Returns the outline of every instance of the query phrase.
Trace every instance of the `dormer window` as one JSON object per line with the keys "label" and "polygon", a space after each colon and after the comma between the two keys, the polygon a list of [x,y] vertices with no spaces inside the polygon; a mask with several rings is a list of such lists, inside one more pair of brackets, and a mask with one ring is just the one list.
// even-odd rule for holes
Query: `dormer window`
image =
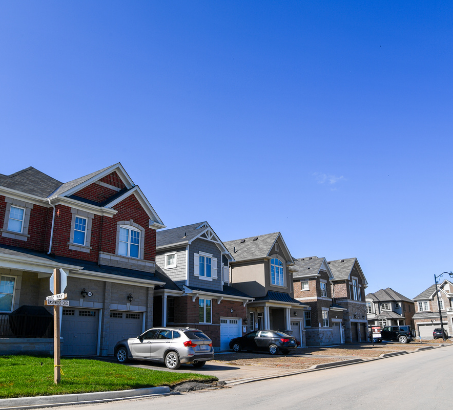
{"label": "dormer window", "polygon": [[140,258],[140,231],[130,226],[121,226],[120,229],[119,235],[118,254],[124,256],[135,258]]}
{"label": "dormer window", "polygon": [[320,282],[321,296],[322,297],[327,297],[327,284],[324,282]]}
{"label": "dormer window", "polygon": [[273,285],[280,286],[284,286],[284,273],[283,264],[279,259],[275,258],[271,260],[271,284]]}
{"label": "dormer window", "polygon": [[8,227],[7,229],[12,232],[22,233],[23,231],[23,224],[24,220],[25,210],[26,209],[14,206],[10,206],[10,211],[8,223]]}

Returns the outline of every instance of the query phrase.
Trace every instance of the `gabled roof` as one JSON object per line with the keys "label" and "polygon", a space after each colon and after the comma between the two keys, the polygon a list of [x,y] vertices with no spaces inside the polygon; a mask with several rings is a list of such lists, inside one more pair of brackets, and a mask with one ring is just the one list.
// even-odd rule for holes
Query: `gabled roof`
{"label": "gabled roof", "polygon": [[391,311],[386,311],[382,312],[377,315],[376,314],[376,319],[393,319],[400,320],[405,318],[401,315],[395,312]]}
{"label": "gabled roof", "polygon": [[338,280],[345,280],[349,279],[352,270],[355,264],[357,264],[357,268],[365,284],[367,283],[365,276],[358,262],[357,258],[347,258],[349,259],[344,259],[329,261],[328,264],[330,268],[333,275],[333,280],[337,281]]}
{"label": "gabled roof", "polygon": [[228,250],[209,224],[207,221],[197,223],[180,227],[158,231],[156,237],[156,249],[168,248],[180,245],[181,246],[186,246],[188,245],[198,238],[214,242],[231,261],[235,259],[229,254]]}
{"label": "gabled roof", "polygon": [[[433,299],[436,292],[436,285],[434,284],[428,288],[413,299],[415,301],[420,300],[424,300]],[[449,284],[453,285],[453,283],[448,280],[444,280],[442,283],[438,283],[439,290],[445,292],[443,289],[444,285],[448,283]]]}
{"label": "gabled roof", "polygon": [[229,241],[224,243],[227,248],[236,261],[243,261],[263,258],[268,257],[275,243],[278,239],[280,237],[283,244],[283,249],[287,254],[287,260],[292,261],[292,257],[286,245],[280,232],[273,233]]}
{"label": "gabled roof", "polygon": [[115,171],[118,173],[128,189],[132,188],[134,184],[124,169],[120,162],[112,165],[73,180],[63,184],[56,190],[52,193],[51,198],[62,196],[69,196],[80,190],[85,187],[93,183],[107,175]]}
{"label": "gabled roof", "polygon": [[63,184],[59,181],[40,171],[33,167],[29,167],[9,175],[4,175],[0,174],[0,186],[1,186],[31,195],[43,198],[47,197]]}
{"label": "gabled roof", "polygon": [[377,292],[366,294],[366,298],[372,299],[375,301],[399,301],[412,302],[414,301],[397,292],[390,288],[385,288],[387,289],[382,289],[377,291]]}
{"label": "gabled roof", "polygon": [[328,264],[324,257],[320,257],[312,256],[313,257],[297,258],[299,259],[293,258],[295,264],[292,268],[293,274],[293,279],[297,279],[305,277],[308,277],[319,274],[324,261],[327,271],[328,275],[332,278],[332,273]]}
{"label": "gabled roof", "polygon": [[294,304],[303,305],[303,304],[295,299],[294,299],[287,293],[271,291],[268,291],[265,296],[261,297],[255,297],[255,301],[273,301],[277,302],[290,303]]}

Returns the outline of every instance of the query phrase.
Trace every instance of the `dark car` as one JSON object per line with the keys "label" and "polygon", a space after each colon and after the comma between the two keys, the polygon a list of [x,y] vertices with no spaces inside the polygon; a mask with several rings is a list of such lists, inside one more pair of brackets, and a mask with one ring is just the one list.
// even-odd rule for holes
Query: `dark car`
{"label": "dark car", "polygon": [[407,343],[411,341],[412,337],[410,331],[408,331],[398,326],[386,326],[388,327],[384,327],[381,331],[381,340],[388,341],[398,341],[401,343]]}
{"label": "dark car", "polygon": [[[439,338],[443,338],[442,331],[442,329],[440,328],[435,328],[433,332],[433,338],[435,339]],[[444,336],[446,340],[448,337],[448,335],[445,329],[444,330]]]}
{"label": "dark car", "polygon": [[242,350],[251,351],[267,351],[273,355],[279,352],[286,354],[297,348],[297,342],[295,338],[279,331],[266,330],[262,331],[253,331],[241,337],[238,337],[231,340],[229,346],[233,351],[238,352]]}

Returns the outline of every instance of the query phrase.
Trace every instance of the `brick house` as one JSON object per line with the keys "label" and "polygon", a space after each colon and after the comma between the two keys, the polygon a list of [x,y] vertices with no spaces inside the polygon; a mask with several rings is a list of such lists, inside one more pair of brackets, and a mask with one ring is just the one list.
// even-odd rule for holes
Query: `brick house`
{"label": "brick house", "polygon": [[329,267],[333,276],[331,280],[332,286],[332,297],[334,303],[346,309],[343,313],[343,320],[345,335],[345,341],[346,343],[367,341],[367,314],[364,289],[367,287],[367,282],[359,263],[356,258],[351,258],[347,259],[342,259],[328,262]]}
{"label": "brick house", "polygon": [[234,259],[207,221],[160,231],[157,235],[156,262],[159,269],[172,279],[172,283],[155,289],[155,324],[166,326],[194,326],[203,331],[212,339],[215,350],[229,350],[229,342],[232,338],[243,335],[243,327],[246,322],[246,303],[253,300],[253,298],[230,285],[229,276],[229,265]]}
{"label": "brick house", "polygon": [[63,183],[31,167],[9,175],[0,175],[0,304],[0,352],[8,352],[21,350],[48,351],[52,349],[51,339],[18,337],[25,334],[11,328],[11,312],[22,306],[43,307],[45,298],[49,293],[49,278],[55,268],[61,268],[68,274],[67,289],[69,306],[62,311],[61,330],[63,355],[102,355],[113,354],[113,346],[119,339],[137,335],[153,325],[154,287],[166,285],[169,280],[155,269],[156,241],[156,230],[165,226],[139,187],[134,183],[120,163],[118,163],[69,182]]}
{"label": "brick house", "polygon": [[390,288],[386,288],[366,295],[367,315],[368,325],[371,326],[381,326],[379,327],[406,325],[413,327],[412,318],[414,314],[414,302],[410,299]]}
{"label": "brick house", "polygon": [[234,259],[230,263],[230,281],[233,287],[255,299],[247,304],[247,321],[248,331],[261,330],[278,330],[291,334],[304,346],[306,345],[303,318],[303,312],[306,306],[294,299],[292,270],[294,265],[293,259],[285,243],[281,234],[279,232],[252,237],[225,242],[226,247]]}
{"label": "brick house", "polygon": [[436,285],[434,284],[418,295],[414,298],[415,312],[412,318],[414,323],[414,328],[416,332],[416,336],[425,339],[433,339],[433,329],[440,328],[439,307],[439,302],[443,326],[448,335],[453,335],[453,282],[445,279],[438,287],[438,291],[436,291]]}
{"label": "brick house", "polygon": [[325,345],[340,344],[345,342],[343,315],[345,308],[333,302],[332,293],[332,285],[333,275],[325,258],[313,256],[304,258],[294,259],[295,264],[293,272],[293,280],[294,298],[310,308],[304,312],[304,324],[307,346],[320,346]]}

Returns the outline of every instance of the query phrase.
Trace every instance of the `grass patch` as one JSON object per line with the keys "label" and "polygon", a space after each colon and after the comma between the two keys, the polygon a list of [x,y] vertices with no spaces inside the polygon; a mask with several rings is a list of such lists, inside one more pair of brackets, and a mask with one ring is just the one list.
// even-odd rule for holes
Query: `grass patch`
{"label": "grass patch", "polygon": [[88,359],[60,359],[64,375],[61,376],[61,382],[58,386],[53,383],[54,366],[53,357],[48,357],[21,355],[11,355],[9,356],[0,356],[0,398],[29,397],[34,396],[121,390],[162,386],[171,386],[186,381],[213,381],[218,379],[212,376],[189,373],[180,373],[145,369]]}

